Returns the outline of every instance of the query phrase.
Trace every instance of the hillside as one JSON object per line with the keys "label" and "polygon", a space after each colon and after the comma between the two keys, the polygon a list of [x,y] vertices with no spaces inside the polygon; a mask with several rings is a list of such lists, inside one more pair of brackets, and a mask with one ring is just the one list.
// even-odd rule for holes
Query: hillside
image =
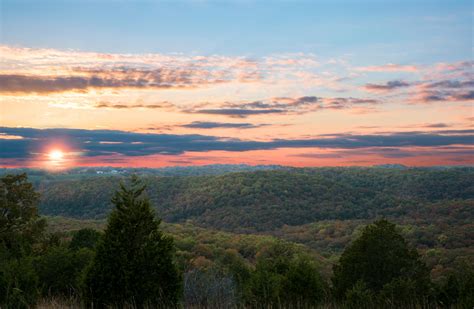
{"label": "hillside", "polygon": [[[382,216],[395,219],[400,218],[418,220],[454,220],[456,224],[472,219],[472,202],[474,198],[474,168],[463,168],[439,170],[426,169],[334,168],[302,169],[232,173],[214,176],[169,177],[143,176],[148,186],[147,193],[156,207],[159,215],[167,222],[183,222],[190,220],[200,226],[240,232],[256,232],[275,230],[287,225],[293,226],[306,224],[321,220],[339,220],[372,219]],[[124,176],[84,176],[70,179],[47,177],[36,179],[36,185],[42,195],[40,210],[44,215],[60,215],[68,217],[94,219],[104,218],[111,209],[110,196]]]}

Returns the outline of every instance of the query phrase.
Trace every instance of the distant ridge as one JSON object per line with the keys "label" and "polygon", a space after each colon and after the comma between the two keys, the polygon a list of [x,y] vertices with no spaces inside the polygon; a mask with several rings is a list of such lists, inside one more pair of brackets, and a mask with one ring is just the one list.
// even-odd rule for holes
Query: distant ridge
{"label": "distant ridge", "polygon": [[[212,175],[219,175],[234,172],[241,172],[264,171],[292,168],[279,165],[258,165],[236,164],[210,164],[212,165],[192,166],[172,166],[157,168],[138,168],[116,167],[82,167],[74,168],[57,172],[53,172],[53,174],[73,175],[122,175],[137,174],[144,175],[167,176],[189,176]],[[4,168],[0,170],[0,174],[13,173],[20,173],[25,172],[31,175],[45,175],[50,173],[48,170],[23,168],[14,168],[8,169]]]}
{"label": "distant ridge", "polygon": [[[95,175],[114,176],[127,175],[134,174],[156,176],[193,176],[220,175],[230,173],[281,170],[313,170],[335,168],[330,166],[320,167],[296,167],[280,165],[258,165],[236,164],[209,164],[211,165],[188,166],[172,166],[156,168],[139,168],[117,167],[104,166],[94,167],[80,167],[58,171],[50,171],[45,169],[33,168],[0,168],[0,175],[6,174],[25,173],[31,176],[60,175],[71,176],[75,175],[80,176],[97,176]],[[401,164],[380,164],[371,166],[356,166],[338,167],[340,168],[351,169],[355,168],[360,169],[369,169],[373,168],[406,170],[411,169],[438,170],[465,168],[473,168],[473,165],[451,165],[429,166],[408,166]]]}
{"label": "distant ridge", "polygon": [[381,164],[379,165],[374,165],[373,167],[380,168],[384,168],[401,169],[405,169],[410,168],[402,164]]}

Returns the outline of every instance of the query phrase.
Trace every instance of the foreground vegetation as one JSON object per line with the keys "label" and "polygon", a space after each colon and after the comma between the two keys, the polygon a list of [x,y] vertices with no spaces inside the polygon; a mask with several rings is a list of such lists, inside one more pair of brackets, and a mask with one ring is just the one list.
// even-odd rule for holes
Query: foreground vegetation
{"label": "foreground vegetation", "polygon": [[[333,255],[320,255],[316,249],[323,246],[316,237],[312,246],[282,240],[270,235],[245,235],[197,227],[192,224],[162,224],[154,217],[149,199],[142,194],[144,189],[136,179],[116,192],[113,199],[114,208],[107,221],[77,221],[59,218],[48,218],[49,228],[37,212],[38,195],[24,175],[2,177],[0,184],[2,217],[0,223],[0,304],[5,307],[17,308],[48,304],[47,299],[61,299],[61,304],[71,303],[77,306],[128,305],[136,307],[148,306],[227,307],[376,307],[439,306],[472,307],[474,300],[474,271],[472,267],[472,255],[459,256],[433,281],[433,271],[427,263],[427,250],[415,250],[416,238],[403,227],[398,227],[386,220],[378,220],[368,225],[369,219],[350,221],[350,228],[337,220],[311,224],[310,229],[317,229],[322,236],[328,229],[335,228],[328,234],[336,237],[339,225],[348,230],[341,258],[336,260]],[[295,231],[285,233],[286,238],[302,239]],[[293,227],[283,226],[271,232],[276,234]],[[472,211],[466,203],[464,212],[469,215]],[[450,246],[451,238],[443,240]]]}

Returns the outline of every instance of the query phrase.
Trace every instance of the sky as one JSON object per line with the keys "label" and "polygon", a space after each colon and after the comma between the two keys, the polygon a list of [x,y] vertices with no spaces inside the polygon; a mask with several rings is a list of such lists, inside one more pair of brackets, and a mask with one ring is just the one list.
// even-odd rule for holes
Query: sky
{"label": "sky", "polygon": [[132,1],[106,0],[84,1],[0,0],[0,167],[28,167],[58,169],[85,166],[151,167],[217,164],[276,164],[294,166],[366,166],[382,164],[403,164],[411,166],[450,165],[472,165],[474,161],[473,7],[471,1],[374,1],[151,1]]}

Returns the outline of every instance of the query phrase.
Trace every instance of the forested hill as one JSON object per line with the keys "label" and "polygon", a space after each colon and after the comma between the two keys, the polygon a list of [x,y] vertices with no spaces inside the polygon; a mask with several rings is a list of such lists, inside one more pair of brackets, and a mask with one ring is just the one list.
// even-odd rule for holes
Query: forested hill
{"label": "forested hill", "polygon": [[[472,222],[474,215],[474,168],[434,169],[348,168],[313,168],[230,173],[222,175],[175,177],[142,176],[148,186],[147,193],[157,208],[159,214],[166,222],[184,222],[190,220],[197,225],[238,232],[272,231],[287,225],[302,225],[321,220],[336,220],[371,219],[380,217],[435,221],[440,218],[449,224]],[[35,178],[36,185],[42,195],[40,209],[43,214],[82,218],[104,218],[111,209],[110,197],[124,176],[93,176],[68,178],[50,176]]]}

